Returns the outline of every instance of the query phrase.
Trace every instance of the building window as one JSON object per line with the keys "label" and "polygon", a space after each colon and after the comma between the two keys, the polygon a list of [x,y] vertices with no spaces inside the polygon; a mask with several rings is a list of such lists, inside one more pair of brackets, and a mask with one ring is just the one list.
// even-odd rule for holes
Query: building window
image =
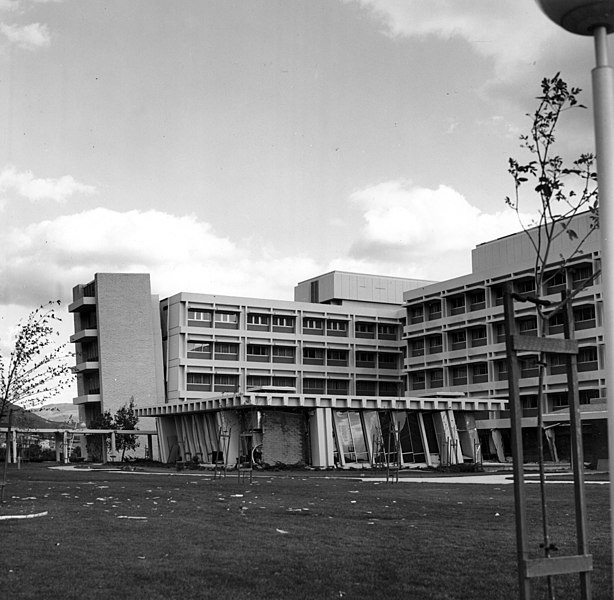
{"label": "building window", "polygon": [[396,325],[388,324],[378,324],[378,338],[388,340],[396,340],[398,337],[398,329]]}
{"label": "building window", "polygon": [[533,336],[537,336],[537,318],[534,316],[518,320],[518,328],[520,335]]}
{"label": "building window", "polygon": [[505,342],[505,323],[493,323],[493,326],[495,330],[495,339],[497,340],[497,344],[501,344]]}
{"label": "building window", "polygon": [[97,318],[95,310],[79,313],[80,329],[97,329]]}
{"label": "building window", "polygon": [[214,392],[234,392],[238,390],[239,376],[230,374],[216,374],[214,380]]}
{"label": "building window", "polygon": [[563,311],[559,311],[548,319],[548,333],[551,335],[562,333],[564,332],[565,315]]}
{"label": "building window", "polygon": [[466,349],[466,333],[463,329],[462,331],[456,331],[450,332],[449,336],[450,344],[450,349],[455,350]]}
{"label": "building window", "polygon": [[99,360],[98,346],[96,342],[92,342],[88,343],[81,343],[81,351],[78,355],[77,362],[95,362]]}
{"label": "building window", "polygon": [[212,378],[211,374],[199,373],[187,373],[186,380],[186,385],[187,391],[211,391],[212,385],[211,387]]}
{"label": "building window", "polygon": [[398,368],[398,356],[393,353],[378,353],[378,364],[379,368],[386,369],[394,369]]}
{"label": "building window", "polygon": [[569,403],[568,392],[558,392],[554,393],[548,394],[548,399],[551,404],[552,409],[562,408],[563,407],[567,407]]}
{"label": "building window", "polygon": [[442,335],[436,335],[428,338],[428,353],[433,354],[442,353]]}
{"label": "building window", "polygon": [[465,312],[465,299],[463,295],[455,296],[448,299],[449,307],[451,315],[456,315],[461,314]]}
{"label": "building window", "polygon": [[423,339],[418,339],[411,342],[411,356],[416,357],[423,356],[425,352],[424,341]]}
{"label": "building window", "polygon": [[212,356],[212,343],[208,342],[194,341],[188,340],[187,345],[187,354],[188,358],[210,359]]}
{"label": "building window", "polygon": [[215,312],[215,319],[216,323],[230,323],[234,324],[238,322],[238,313],[222,312]]}
{"label": "building window", "polygon": [[427,305],[427,312],[428,320],[433,320],[440,319],[442,315],[441,302],[437,300],[436,302],[432,302]]}
{"label": "building window", "polygon": [[359,322],[355,322],[355,334],[357,338],[375,339],[375,323]]}
{"label": "building window", "polygon": [[324,356],[324,348],[317,348],[303,347],[303,364],[319,365],[323,365],[325,361]]}
{"label": "building window", "polygon": [[356,353],[356,367],[363,368],[375,368],[376,364],[376,356],[374,352],[358,351]]}
{"label": "building window", "polygon": [[579,307],[573,309],[575,329],[578,330],[593,328],[596,326],[595,315],[595,309],[593,305],[589,305],[585,306]]}
{"label": "building window", "polygon": [[239,322],[239,317],[238,313],[230,312],[216,312],[214,317],[215,321],[215,327],[225,329],[237,329]]}
{"label": "building window", "polygon": [[324,394],[325,387],[325,383],[324,379],[316,378],[303,378],[303,393],[308,394]]}
{"label": "building window", "polygon": [[238,360],[238,354],[239,348],[238,344],[215,342],[215,358],[219,360]]}
{"label": "building window", "polygon": [[265,314],[261,314],[249,313],[247,316],[247,328],[250,330],[268,331],[270,324],[270,316]]}
{"label": "building window", "polygon": [[470,329],[470,333],[471,347],[478,347],[483,346],[487,344],[487,332],[485,326],[481,326]]}
{"label": "building window", "polygon": [[420,390],[425,389],[426,385],[426,377],[424,372],[414,372],[411,376],[411,390]]}
{"label": "building window", "polygon": [[269,360],[270,350],[268,346],[262,345],[248,344],[246,351],[248,361],[261,362],[268,362]]}
{"label": "building window", "polygon": [[527,395],[523,395],[520,397],[522,409],[525,410],[534,410],[538,408],[538,394],[529,394]]}
{"label": "building window", "polygon": [[539,365],[537,356],[528,356],[520,358],[520,378],[530,378],[539,376]]}
{"label": "building window", "polygon": [[327,382],[327,393],[331,395],[347,395],[349,392],[349,380],[333,379],[329,379]]}
{"label": "building window", "polygon": [[500,286],[492,286],[492,300],[494,305],[497,306],[503,305],[505,291],[504,287],[499,285]]}
{"label": "building window", "polygon": [[323,319],[311,318],[303,318],[303,327],[304,333],[312,335],[322,335],[324,328],[324,323]]}
{"label": "building window", "polygon": [[83,378],[84,386],[84,390],[86,395],[96,395],[100,394],[100,382],[99,371],[93,372],[85,373]]}
{"label": "building window", "polygon": [[348,350],[327,349],[327,365],[332,366],[348,366]]}
{"label": "building window", "polygon": [[272,350],[273,363],[294,363],[296,351],[295,347],[287,346],[274,346]]}
{"label": "building window", "polygon": [[520,294],[535,294],[535,280],[531,278],[529,279],[517,280],[514,284],[515,291]]}
{"label": "building window", "polygon": [[451,371],[452,379],[452,385],[456,386],[457,385],[467,385],[467,369],[466,365],[461,365],[463,366],[458,366],[452,367]]}
{"label": "building window", "polygon": [[391,381],[381,381],[379,384],[379,395],[388,397],[395,396],[400,396],[399,389],[399,383]]}
{"label": "building window", "polygon": [[435,369],[429,372],[429,384],[430,388],[438,388],[443,387],[443,369]]}
{"label": "building window", "polygon": [[296,388],[296,377],[278,376],[273,376],[273,386],[277,387]]}
{"label": "building window", "polygon": [[469,294],[469,311],[476,311],[485,309],[486,305],[485,300],[485,290],[478,290]]}
{"label": "building window", "polygon": [[488,367],[487,363],[478,363],[471,366],[471,371],[472,383],[483,383],[488,382]]}
{"label": "building window", "polygon": [[501,360],[496,363],[497,380],[502,381],[507,380],[508,376],[508,369],[507,360]]}
{"label": "building window", "polygon": [[270,385],[270,377],[266,376],[262,376],[248,375],[247,378],[247,386],[248,390],[255,388],[259,388],[266,387]]}
{"label": "building window", "polygon": [[574,289],[580,288],[586,285],[591,279],[593,275],[592,265],[585,265],[583,266],[574,267],[571,271],[571,275],[572,283]]}
{"label": "building window", "polygon": [[356,391],[357,395],[364,396],[377,396],[377,381],[364,381],[358,380],[356,383]]}
{"label": "building window", "polygon": [[579,391],[579,404],[590,404],[594,400],[600,399],[600,393],[598,389],[586,389]]}
{"label": "building window", "polygon": [[334,336],[347,336],[348,326],[348,322],[341,320],[327,320],[327,334]]}
{"label": "building window", "polygon": [[274,331],[281,332],[293,332],[295,323],[295,317],[291,316],[273,315],[273,320],[272,320]]}
{"label": "building window", "polygon": [[413,324],[422,323],[424,320],[424,307],[421,305],[417,306],[412,306],[410,309],[410,323]]}
{"label": "building window", "polygon": [[546,294],[560,293],[561,291],[565,290],[567,282],[566,281],[566,274],[563,268],[545,275]]}
{"label": "building window", "polygon": [[550,354],[548,357],[548,366],[550,375],[565,374],[566,372],[566,356],[562,354]]}
{"label": "building window", "polygon": [[188,309],[188,320],[191,326],[192,325],[210,327],[212,320],[212,312],[199,309]]}
{"label": "building window", "polygon": [[597,347],[583,347],[579,349],[577,360],[577,366],[579,372],[593,371],[598,369]]}

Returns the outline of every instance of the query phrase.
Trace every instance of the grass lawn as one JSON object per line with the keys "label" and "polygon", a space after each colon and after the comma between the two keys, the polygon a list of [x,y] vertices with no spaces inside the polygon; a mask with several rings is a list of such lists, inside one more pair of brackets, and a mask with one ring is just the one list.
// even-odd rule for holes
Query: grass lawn
{"label": "grass lawn", "polygon": [[[259,473],[252,484],[239,482],[235,473],[217,481],[196,472],[135,473],[94,470],[52,471],[47,463],[11,467],[0,516],[48,512],[36,518],[0,520],[3,550],[0,560],[0,598],[5,599],[205,599],[345,599],[476,600],[516,599],[517,585],[512,485],[359,482],[349,477],[336,478],[299,472]],[[593,599],[612,599],[608,485],[587,485],[591,553],[594,559]],[[573,487],[567,484],[548,484],[552,538],[562,555],[574,553]],[[538,557],[540,538],[538,486],[527,486],[534,534],[531,545]],[[577,575],[555,578],[557,598],[577,598]],[[545,580],[534,583],[534,598],[545,598]]]}

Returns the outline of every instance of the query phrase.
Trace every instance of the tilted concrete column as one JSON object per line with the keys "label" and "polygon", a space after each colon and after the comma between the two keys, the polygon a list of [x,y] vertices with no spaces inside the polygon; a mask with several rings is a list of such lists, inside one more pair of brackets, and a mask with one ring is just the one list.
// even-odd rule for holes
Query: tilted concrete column
{"label": "tilted concrete column", "polygon": [[334,445],[332,415],[332,410],[329,408],[316,408],[311,411],[309,418],[312,466],[320,468],[325,468],[334,466]]}

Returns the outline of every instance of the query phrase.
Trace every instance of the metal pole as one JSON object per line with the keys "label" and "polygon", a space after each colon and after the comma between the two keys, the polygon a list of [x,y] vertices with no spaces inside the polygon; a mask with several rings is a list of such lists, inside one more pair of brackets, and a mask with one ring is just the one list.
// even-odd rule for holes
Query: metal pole
{"label": "metal pole", "polygon": [[[614,373],[614,209],[614,199],[614,76],[612,68],[608,62],[607,31],[606,26],[597,26],[593,32],[595,44],[596,66],[592,71],[595,143],[598,175],[601,246],[603,301],[603,323],[605,339],[605,361],[604,370],[607,375],[606,383],[607,387],[606,393],[608,412],[608,449],[610,480],[610,523],[612,540],[614,537],[614,479],[613,475],[614,459],[614,381],[611,379]],[[614,561],[612,575],[614,579]]]}

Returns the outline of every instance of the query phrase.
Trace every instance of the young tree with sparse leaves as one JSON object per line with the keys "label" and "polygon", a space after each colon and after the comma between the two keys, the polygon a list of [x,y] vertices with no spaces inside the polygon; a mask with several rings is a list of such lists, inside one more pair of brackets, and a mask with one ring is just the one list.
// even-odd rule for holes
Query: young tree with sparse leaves
{"label": "young tree with sparse leaves", "polygon": [[[592,278],[570,292],[565,299],[553,305],[539,297],[551,279],[565,273],[571,259],[581,254],[583,244],[599,225],[597,178],[595,168],[595,158],[591,153],[580,154],[568,167],[564,159],[555,152],[555,132],[562,116],[572,109],[585,108],[578,100],[581,89],[569,86],[557,73],[553,78],[543,78],[536,112],[528,115],[531,119],[530,133],[520,136],[521,148],[529,152],[530,158],[524,163],[510,157],[508,170],[515,182],[514,198],[506,197],[506,204],[515,210],[535,254],[533,272],[535,293],[529,294],[516,294],[516,299],[533,302],[536,307],[538,336],[545,337],[548,331],[548,321],[560,313],[580,290],[593,282],[599,273],[593,273]],[[547,558],[554,547],[550,540],[545,489],[544,440],[544,382],[546,359],[545,353],[538,353],[537,364],[539,376],[537,428],[543,538],[543,546]],[[529,223],[523,222],[521,211],[521,191],[528,187],[539,200],[537,217]],[[567,255],[552,256],[556,240],[565,235],[573,243]],[[581,234],[574,229],[573,220],[578,214],[590,211],[589,228]],[[548,576],[549,597],[554,598],[553,580]],[[550,449],[556,459],[553,444]]]}
{"label": "young tree with sparse leaves", "polygon": [[30,313],[25,322],[18,325],[11,351],[7,358],[0,353],[0,421],[6,416],[10,408],[14,406],[30,409],[43,403],[54,397],[70,386],[74,376],[68,362],[71,355],[67,350],[67,344],[56,342],[59,335],[56,326],[61,320],[54,311],[60,304],[60,300],[41,306]]}
{"label": "young tree with sparse leaves", "polygon": [[[514,198],[506,197],[505,201],[516,213],[529,242],[535,251],[534,275],[537,292],[555,274],[549,266],[552,260],[551,252],[554,242],[561,236],[566,235],[575,243],[567,256],[556,256],[560,269],[564,269],[570,259],[579,253],[584,242],[599,225],[597,179],[594,154],[583,153],[568,166],[560,155],[555,153],[555,131],[564,113],[577,108],[587,108],[577,100],[582,89],[568,86],[558,73],[552,78],[544,78],[541,83],[542,95],[537,97],[538,106],[535,112],[527,115],[532,121],[530,132],[520,136],[521,148],[528,151],[531,156],[527,162],[520,162],[513,158],[509,159],[509,171],[515,182]],[[525,223],[522,216],[521,190],[529,186],[537,195],[539,202],[537,217]],[[573,229],[573,217],[586,210],[591,213],[591,227],[582,237]]]}

